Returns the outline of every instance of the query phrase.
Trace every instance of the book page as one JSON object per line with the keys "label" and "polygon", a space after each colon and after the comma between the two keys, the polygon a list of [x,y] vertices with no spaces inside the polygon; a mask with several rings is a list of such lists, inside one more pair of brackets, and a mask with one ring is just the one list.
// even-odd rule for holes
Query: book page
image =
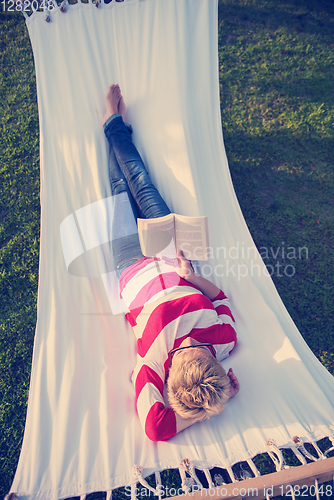
{"label": "book page", "polygon": [[207,249],[209,244],[208,231],[208,222],[207,217],[190,217],[177,215],[175,218],[175,223],[176,243],[177,251],[182,250],[185,257],[190,260],[208,260]]}
{"label": "book page", "polygon": [[174,214],[170,214],[166,216],[153,219],[137,219],[139,238],[141,249],[144,255],[148,257],[159,257],[163,256],[171,258],[176,258],[175,237]]}

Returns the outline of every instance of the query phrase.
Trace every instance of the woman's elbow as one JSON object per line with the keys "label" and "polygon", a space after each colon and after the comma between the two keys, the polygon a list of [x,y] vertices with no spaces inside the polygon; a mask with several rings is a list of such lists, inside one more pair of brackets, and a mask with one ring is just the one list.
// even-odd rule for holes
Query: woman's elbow
{"label": "woman's elbow", "polygon": [[168,426],[150,425],[152,426],[146,426],[145,429],[145,433],[146,435],[151,441],[156,442],[163,441],[167,441],[176,434],[176,428],[174,429],[168,428]]}

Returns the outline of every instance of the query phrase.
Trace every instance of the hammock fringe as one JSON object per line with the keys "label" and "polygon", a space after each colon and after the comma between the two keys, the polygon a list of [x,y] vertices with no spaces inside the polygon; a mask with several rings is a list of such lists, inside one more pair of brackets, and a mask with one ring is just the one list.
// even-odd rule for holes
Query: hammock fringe
{"label": "hammock fringe", "polygon": [[59,7],[59,8],[62,13],[66,13],[67,11],[68,6],[68,2],[67,0],[63,0]]}
{"label": "hammock fringe", "polygon": [[131,484],[131,500],[135,500],[137,499],[136,490],[136,483],[132,483],[134,484]]}
{"label": "hammock fringe", "polygon": [[[194,464],[188,459],[182,459],[179,468],[180,475],[181,477],[182,485],[181,485],[183,490],[186,494],[190,492],[194,486],[198,486],[201,490],[203,487],[202,483],[199,480],[196,474]],[[187,472],[190,477],[187,477]]]}
{"label": "hammock fringe", "polygon": [[220,474],[215,474],[214,477],[214,483],[215,487],[221,486],[226,484],[223,479],[222,475]]}
{"label": "hammock fringe", "polygon": [[133,474],[137,480],[142,486],[146,488],[150,491],[155,495],[159,497],[160,495],[160,490],[158,490],[150,486],[147,482],[143,477],[143,469],[141,466],[135,465],[133,467]]}
{"label": "hammock fringe", "polygon": [[[315,456],[307,450],[302,439],[295,435],[292,439],[293,444],[290,448],[303,466],[307,464],[306,457],[314,462],[328,458],[327,454],[334,450],[334,437],[328,437],[333,445],[323,453],[316,442],[308,443],[312,444],[317,453],[318,457]],[[178,468],[181,480],[181,487],[185,494],[188,494],[196,489],[204,489],[204,488],[196,473],[195,466],[191,460],[184,458],[180,463]],[[277,472],[284,470],[294,468],[286,464],[282,451],[275,443],[273,439],[269,439],[267,443],[268,448],[267,452],[274,464]],[[137,481],[161,499],[163,494],[161,475],[159,471],[155,471],[156,490],[148,484],[143,477],[143,468],[139,466],[135,465],[133,469],[134,476],[136,477]],[[208,489],[220,487],[227,484],[221,474],[217,473],[212,476],[209,468],[202,468],[208,484]],[[249,479],[253,477],[249,470],[245,469],[241,462],[240,467],[241,470],[240,479],[230,466],[225,468],[233,484],[234,483]],[[252,458],[246,461],[254,476],[260,478],[261,474],[256,466]],[[136,500],[136,495],[134,492],[130,500]],[[111,496],[107,496],[106,500],[111,500]],[[291,491],[292,499],[295,492]],[[12,500],[7,498],[4,500]]]}
{"label": "hammock fringe", "polygon": [[159,471],[156,471],[155,474],[156,487],[158,491],[159,495],[158,494],[159,500],[163,499],[162,498],[162,486],[161,476]]}
{"label": "hammock fringe", "polygon": [[236,474],[233,471],[231,467],[227,467],[227,470],[231,479],[231,480],[233,483],[238,482],[238,478]]}
{"label": "hammock fringe", "polygon": [[[44,12],[45,14],[44,20],[47,22],[51,22],[51,11],[47,6],[42,3],[42,5],[40,5],[36,8],[32,3],[31,8],[32,12],[27,13],[23,8],[20,12],[24,15],[25,19],[27,19],[32,16],[36,12]],[[58,5],[56,0],[52,0],[48,0],[48,6],[50,1],[51,1],[53,6],[52,11],[60,10],[61,13],[67,13],[69,4],[68,0],[64,0]],[[88,5],[92,4],[97,8],[99,8],[101,4],[107,5],[104,0],[89,0]],[[87,3],[81,0],[77,0],[77,4],[79,3],[84,5]],[[116,0],[115,4],[124,2],[126,0]]]}
{"label": "hammock fringe", "polygon": [[215,486],[214,482],[213,482],[211,474],[209,470],[210,469],[204,468],[203,471],[206,477],[208,484],[208,488],[214,488]]}
{"label": "hammock fringe", "polygon": [[253,473],[255,477],[257,477],[261,476],[261,473],[260,473],[252,459],[248,459],[247,462]]}
{"label": "hammock fringe", "polygon": [[311,454],[305,447],[303,440],[297,436],[294,436],[292,440],[296,447],[305,457],[311,459],[309,460],[315,461],[322,460],[327,458],[322,452],[315,441],[312,444],[316,451],[318,455],[318,458]]}
{"label": "hammock fringe", "polygon": [[[196,473],[195,467],[192,461],[188,459],[182,459],[178,468],[182,483],[181,487],[185,494],[189,494],[194,490],[202,490],[204,488]],[[316,442],[311,443],[317,452],[318,458],[307,451],[302,439],[295,435],[292,440],[295,445],[290,447],[303,466],[307,464],[306,457],[314,462],[327,459],[326,454],[334,450],[334,437],[328,437],[333,445],[323,453],[320,449]],[[145,488],[162,500],[163,496],[163,486],[160,472],[156,470],[155,475],[156,488],[152,487],[148,483],[143,477],[143,467],[134,464],[133,469],[133,474],[136,481],[131,484],[131,500],[138,500],[136,487],[138,482]],[[281,449],[277,447],[274,441],[270,439],[267,443],[268,448],[267,452],[274,464],[277,472],[287,469],[294,468],[286,465]],[[213,489],[228,484],[224,480],[222,475],[217,473],[212,477],[210,470],[207,468],[202,468],[208,484],[208,489]],[[252,458],[246,461],[255,477],[260,477],[261,475]],[[241,481],[253,478],[250,472],[240,464],[241,472],[240,477]],[[233,472],[232,467],[227,467],[226,469],[233,483],[239,482],[237,475]],[[5,495],[4,500],[20,500],[15,492]],[[319,500],[319,482],[315,478],[315,497]],[[112,500],[112,489],[106,492],[106,500]],[[292,488],[289,493],[292,499],[295,500],[295,494]],[[80,500],[86,500],[87,494],[80,495]],[[269,492],[266,492],[266,499],[270,500]]]}
{"label": "hammock fringe", "polygon": [[298,448],[294,446],[295,447],[291,447],[292,450],[298,459],[301,463],[303,465],[307,464],[307,462],[304,456],[299,450]]}
{"label": "hammock fringe", "polygon": [[291,468],[285,464],[285,462],[282,451],[277,447],[273,440],[269,439],[267,443],[268,447],[269,447],[268,454],[274,463],[275,467],[276,467],[276,471],[280,471],[289,468]]}

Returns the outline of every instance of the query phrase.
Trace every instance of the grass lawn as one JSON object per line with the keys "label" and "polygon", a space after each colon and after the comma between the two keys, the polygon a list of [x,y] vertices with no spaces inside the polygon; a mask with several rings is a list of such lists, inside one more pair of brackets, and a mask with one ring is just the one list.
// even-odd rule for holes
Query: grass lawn
{"label": "grass lawn", "polygon": [[[235,190],[249,228],[288,310],[308,345],[328,370],[334,375],[334,227],[333,212],[334,190],[334,1],[327,0],[220,0],[219,5],[219,54],[222,124],[226,149]],[[1,116],[2,122],[0,176],[1,180],[0,213],[0,301],[1,305],[0,332],[0,430],[0,498],[8,492],[16,469],[24,428],[36,314],[39,241],[39,183],[38,116],[32,51],[23,16],[18,13],[0,12],[1,72]],[[169,484],[173,484],[173,473],[169,471]],[[115,497],[126,498],[121,491]]]}

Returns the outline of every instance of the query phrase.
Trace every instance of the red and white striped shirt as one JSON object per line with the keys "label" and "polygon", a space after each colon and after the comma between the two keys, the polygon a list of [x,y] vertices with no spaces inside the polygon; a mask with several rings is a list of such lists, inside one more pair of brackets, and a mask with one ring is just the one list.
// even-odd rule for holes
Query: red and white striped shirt
{"label": "red and white striped shirt", "polygon": [[174,268],[158,259],[144,257],[133,264],[122,273],[120,280],[120,291],[129,311],[126,316],[134,331],[137,341],[137,363],[132,376],[135,389],[138,415],[147,436],[154,441],[166,441],[177,433],[175,412],[164,404],[164,386],[168,375],[169,365],[169,354],[172,349],[179,347],[183,340],[189,336],[198,341],[211,343],[216,351],[216,357],[221,361],[228,356],[236,343],[236,333],[234,327],[234,321],[227,298],[222,291],[212,300],[203,295],[194,285],[179,277]]}

